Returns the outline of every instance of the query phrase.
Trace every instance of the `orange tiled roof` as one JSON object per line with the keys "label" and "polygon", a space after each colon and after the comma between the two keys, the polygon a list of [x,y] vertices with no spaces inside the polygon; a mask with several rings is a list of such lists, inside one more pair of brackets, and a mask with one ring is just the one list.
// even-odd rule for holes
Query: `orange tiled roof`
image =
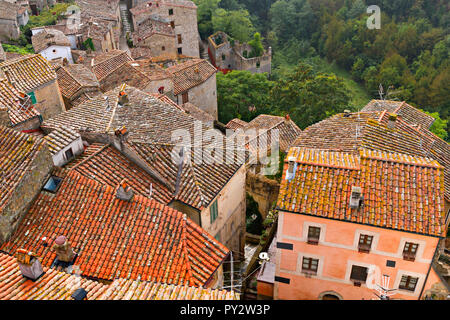
{"label": "orange tiled roof", "polygon": [[2,169],[0,175],[0,215],[4,206],[6,205],[10,195],[14,190],[28,170],[31,170],[30,166],[37,155],[46,145],[43,139],[37,137],[33,137],[15,130],[0,126],[0,168]]}
{"label": "orange tiled roof", "polygon": [[12,126],[14,126],[21,123],[36,117],[39,117],[40,114],[30,101],[28,107],[21,107],[21,97],[26,95],[24,92],[20,92],[13,87],[6,79],[0,79],[0,108],[7,108],[8,115]]}
{"label": "orange tiled roof", "polygon": [[[281,210],[358,223],[435,236],[445,236],[444,188],[443,171],[439,163],[429,158],[414,157],[403,154],[372,150],[362,148],[358,154],[295,147],[290,149],[286,162],[293,156],[297,165],[294,178],[290,182],[286,180],[287,162],[285,166],[277,205]],[[364,200],[364,207],[358,211],[349,207],[349,202],[352,186],[361,187]]]}
{"label": "orange tiled roof", "polygon": [[38,87],[56,79],[56,74],[49,62],[39,54],[23,56],[9,60],[0,63],[0,77],[6,78],[17,89],[28,93]]}
{"label": "orange tiled roof", "polygon": [[116,50],[111,50],[111,51],[97,55],[93,59],[92,66],[92,70],[96,76],[100,83],[104,78],[113,73],[121,66],[128,61],[132,61],[132,59],[126,51]]}
{"label": "orange tiled roof", "polygon": [[31,37],[34,52],[38,53],[54,45],[59,46],[64,46],[69,47],[71,46],[70,42],[68,38],[62,31],[51,28],[44,28],[43,30],[36,34]]}
{"label": "orange tiled roof", "polygon": [[72,300],[71,296],[78,288],[82,288],[86,290],[87,294],[87,300],[239,300],[239,294],[232,291],[198,287],[180,286],[152,282],[121,279],[114,280],[110,285],[106,285],[99,282],[87,279],[74,274],[70,274],[45,267],[43,267],[45,274],[34,282],[23,277],[20,271],[16,258],[2,253],[0,253],[0,300]]}
{"label": "orange tiled roof", "polygon": [[51,133],[44,137],[47,143],[50,152],[54,155],[70,144],[76,140],[80,138],[80,134],[69,127],[59,127],[52,131]]}
{"label": "orange tiled roof", "polygon": [[[152,186],[152,198],[164,204],[168,204],[172,199],[173,190],[169,190],[164,184],[129,160],[112,146],[104,145],[88,156],[84,156],[82,161],[70,167],[87,178],[93,179],[103,184],[109,185],[113,187],[117,186],[123,179],[127,179],[137,193],[148,198],[150,191],[150,186]],[[97,144],[92,147],[96,148]]]}
{"label": "orange tiled roof", "polygon": [[61,92],[63,96],[69,99],[73,98],[78,92],[84,88],[99,88],[99,83],[94,74],[85,66],[81,64],[72,64],[70,65],[61,67],[56,71],[59,85]]}
{"label": "orange tiled roof", "polygon": [[217,72],[216,68],[206,60],[202,59],[192,59],[185,62],[177,64],[166,69],[172,74],[174,85],[174,94],[177,95],[203,83],[204,82]]}
{"label": "orange tiled roof", "polygon": [[403,102],[395,101],[372,100],[361,110],[362,112],[383,111],[385,110],[390,113],[394,113],[399,115],[406,122],[412,125],[421,126],[424,128],[429,129],[435,120],[433,117],[418,109],[408,104],[404,100]]}
{"label": "orange tiled roof", "polygon": [[78,255],[75,262],[80,268],[83,276],[99,279],[112,280],[116,278],[137,279],[174,284],[201,286],[207,282],[230,251],[217,241],[204,230],[180,212],[137,194],[128,202],[116,198],[114,188],[83,176],[72,170],[63,180],[56,194],[52,194],[42,191],[8,242],[1,245],[1,250],[11,254],[20,248],[31,250],[41,257],[44,266],[50,266],[56,257],[50,246],[44,247],[41,239],[45,236],[51,242],[59,235],[64,234]]}

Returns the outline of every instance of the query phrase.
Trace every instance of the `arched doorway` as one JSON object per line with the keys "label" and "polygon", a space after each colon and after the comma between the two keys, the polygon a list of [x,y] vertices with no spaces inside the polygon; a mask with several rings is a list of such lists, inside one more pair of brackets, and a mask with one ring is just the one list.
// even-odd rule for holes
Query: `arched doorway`
{"label": "arched doorway", "polygon": [[338,293],[334,291],[325,291],[327,292],[322,292],[319,296],[319,300],[343,300],[343,297]]}

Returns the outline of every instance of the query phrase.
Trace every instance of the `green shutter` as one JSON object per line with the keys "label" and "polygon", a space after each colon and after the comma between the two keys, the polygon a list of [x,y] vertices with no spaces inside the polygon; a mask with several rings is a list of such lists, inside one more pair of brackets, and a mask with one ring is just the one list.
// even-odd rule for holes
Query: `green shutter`
{"label": "green shutter", "polygon": [[37,101],[36,100],[35,93],[34,92],[30,92],[29,94],[28,92],[29,97],[31,98],[32,104],[36,104]]}
{"label": "green shutter", "polygon": [[211,205],[210,210],[210,216],[211,224],[215,221],[218,215],[217,200]]}

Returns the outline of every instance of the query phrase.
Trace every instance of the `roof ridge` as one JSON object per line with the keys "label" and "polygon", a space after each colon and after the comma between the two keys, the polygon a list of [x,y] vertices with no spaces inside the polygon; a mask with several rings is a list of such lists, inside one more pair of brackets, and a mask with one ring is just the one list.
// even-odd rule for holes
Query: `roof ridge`
{"label": "roof ridge", "polygon": [[[433,159],[428,157],[423,157],[410,155],[398,152],[394,152],[375,150],[370,149],[362,147],[359,150],[359,155],[361,159],[371,159],[390,162],[411,165],[419,167],[427,167],[439,169],[443,169],[444,168],[440,163]],[[398,159],[391,157],[385,157],[374,155],[374,153],[384,155],[384,154],[393,155],[401,155],[402,157],[411,159],[410,161],[406,160]],[[429,163],[418,162],[422,160],[428,160],[431,162]]]}

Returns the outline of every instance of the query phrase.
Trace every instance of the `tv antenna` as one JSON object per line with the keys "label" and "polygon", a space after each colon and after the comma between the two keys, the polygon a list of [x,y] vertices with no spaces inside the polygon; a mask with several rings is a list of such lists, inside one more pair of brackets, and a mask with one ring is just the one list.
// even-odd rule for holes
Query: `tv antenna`
{"label": "tv antenna", "polygon": [[382,279],[382,283],[381,285],[377,284],[376,283],[377,287],[375,290],[379,293],[373,293],[381,300],[390,300],[390,297],[396,294],[396,292],[394,292],[398,289],[389,289],[390,276],[385,274],[383,274]]}

